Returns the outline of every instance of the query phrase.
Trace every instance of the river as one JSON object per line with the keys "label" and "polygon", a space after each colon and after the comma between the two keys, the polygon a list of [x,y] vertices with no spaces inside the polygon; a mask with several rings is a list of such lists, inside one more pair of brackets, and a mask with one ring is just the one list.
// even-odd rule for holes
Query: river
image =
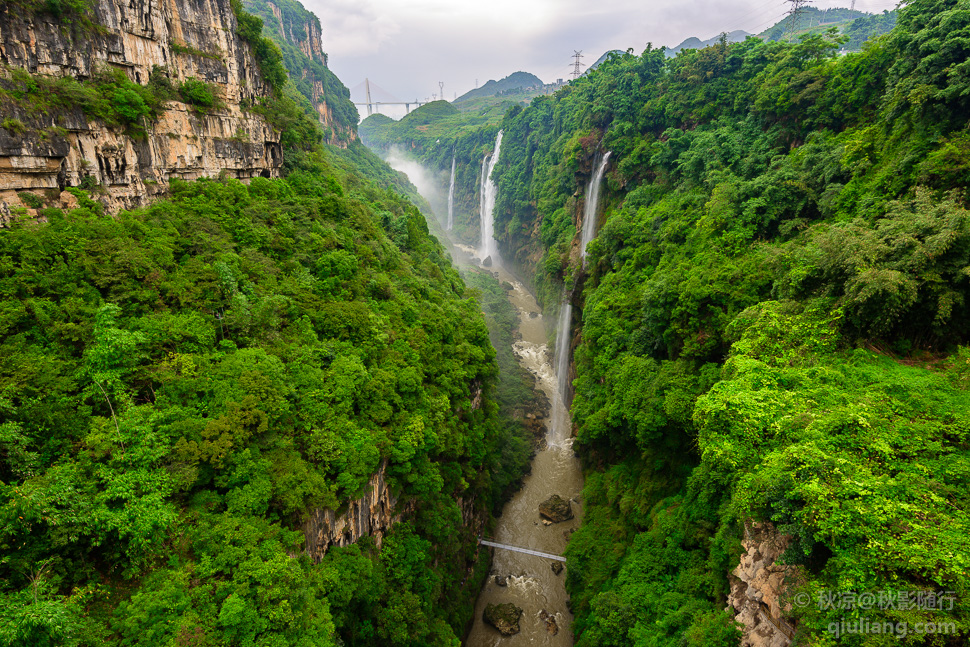
{"label": "river", "polygon": [[[495,548],[491,573],[477,601],[473,628],[463,645],[470,647],[534,645],[569,646],[573,644],[571,629],[572,616],[567,607],[568,598],[564,585],[566,570],[556,576],[550,559]],[[523,486],[504,507],[494,532],[493,541],[559,555],[563,553],[570,533],[579,525],[582,514],[581,497],[583,481],[579,462],[571,448],[570,425],[559,425],[561,437],[553,437],[551,420],[546,420],[547,435],[544,448],[537,452]],[[517,279],[502,268],[493,268],[501,281],[510,283],[514,288],[508,298],[519,311],[521,340],[515,343],[515,352],[519,360],[534,376],[551,403],[550,418],[557,415],[568,417],[560,398],[556,397],[557,381],[548,344],[548,331],[546,321],[533,295]],[[509,602],[524,610],[520,620],[520,633],[507,637],[483,622],[482,616],[487,604],[502,604]],[[574,519],[545,526],[538,512],[539,504],[555,493],[570,500]],[[542,612],[554,618],[558,631],[554,636],[551,632]],[[506,586],[499,586],[495,576],[508,578]]]}

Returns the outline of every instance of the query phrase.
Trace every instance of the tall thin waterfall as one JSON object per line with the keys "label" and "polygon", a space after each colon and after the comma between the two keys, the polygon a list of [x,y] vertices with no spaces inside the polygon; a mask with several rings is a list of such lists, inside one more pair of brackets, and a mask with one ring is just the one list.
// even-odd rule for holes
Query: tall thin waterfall
{"label": "tall thin waterfall", "polygon": [[494,237],[494,208],[497,191],[497,187],[491,177],[494,168],[499,158],[503,134],[500,129],[497,136],[493,153],[490,159],[487,157],[483,160],[480,207],[481,239],[480,257],[482,261],[490,257],[493,265],[500,264],[497,242]]}
{"label": "tall thin waterfall", "polygon": [[[555,368],[557,379],[557,389],[552,416],[552,427],[550,440],[551,444],[560,444],[570,437],[570,421],[567,409],[567,404],[569,381],[569,360],[571,340],[572,306],[569,295],[564,292],[560,309],[555,347]],[[597,163],[593,162],[596,170],[587,187],[581,239],[581,258],[585,266],[586,248],[596,233],[596,219],[600,188],[610,154],[608,150]]]}
{"label": "tall thin waterfall", "polygon": [[455,180],[456,158],[453,154],[453,159],[451,169],[451,173],[448,200],[448,209],[446,230],[451,231],[453,227],[454,217],[454,200]]}
{"label": "tall thin waterfall", "polygon": [[559,313],[555,346],[555,372],[557,380],[557,387],[550,415],[551,429],[549,436],[550,445],[560,445],[570,437],[571,428],[567,405],[569,366],[569,356],[571,337],[572,304],[564,291]]}
{"label": "tall thin waterfall", "polygon": [[597,209],[601,184],[611,152],[607,151],[596,165],[596,170],[589,183],[586,193],[580,251],[584,265],[587,252],[587,247],[595,235],[596,231]]}

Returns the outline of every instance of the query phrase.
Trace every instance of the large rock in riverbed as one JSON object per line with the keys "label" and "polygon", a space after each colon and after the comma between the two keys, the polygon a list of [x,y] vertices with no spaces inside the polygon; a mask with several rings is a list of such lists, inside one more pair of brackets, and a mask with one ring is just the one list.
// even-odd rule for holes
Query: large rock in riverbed
{"label": "large rock in riverbed", "polygon": [[548,633],[553,636],[557,635],[559,628],[555,616],[542,609],[539,615],[540,620],[543,620],[546,624],[546,628]]}
{"label": "large rock in riverbed", "polygon": [[557,495],[553,495],[539,505],[539,511],[540,515],[555,523],[564,521],[574,518],[569,501]]}
{"label": "large rock in riverbed", "polygon": [[511,603],[498,604],[500,605],[488,604],[483,613],[483,621],[494,627],[503,635],[508,636],[516,634],[520,632],[519,620],[524,610]]}

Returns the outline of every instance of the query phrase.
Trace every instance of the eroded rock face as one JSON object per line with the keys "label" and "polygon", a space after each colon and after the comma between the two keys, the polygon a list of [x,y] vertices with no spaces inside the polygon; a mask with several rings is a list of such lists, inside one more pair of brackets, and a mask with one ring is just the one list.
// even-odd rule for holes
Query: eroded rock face
{"label": "eroded rock face", "polygon": [[539,511],[540,515],[554,523],[565,521],[574,518],[569,501],[557,495],[553,495],[539,505]]}
{"label": "eroded rock face", "polygon": [[497,629],[503,635],[507,636],[516,634],[520,632],[520,627],[519,623],[523,610],[511,603],[505,603],[503,604],[488,604],[483,613],[483,621]]}
{"label": "eroded rock face", "polygon": [[247,44],[235,35],[236,19],[228,0],[133,0],[117,4],[101,0],[93,4],[93,21],[104,27],[103,32],[70,28],[50,16],[15,10],[9,3],[0,11],[0,65],[54,77],[89,78],[101,68],[121,69],[136,83],[147,84],[154,66],[165,66],[174,83],[193,77],[216,85],[225,107],[200,116],[184,103],[171,101],[159,121],[146,125],[147,136],[137,140],[76,110],[63,110],[54,114],[28,113],[5,107],[4,116],[20,120],[26,128],[17,132],[0,129],[0,225],[11,218],[11,207],[23,206],[16,193],[27,190],[44,197],[86,181],[104,187],[99,199],[111,210],[141,205],[167,189],[169,178],[193,179],[226,175],[244,180],[257,176],[276,177],[283,161],[278,132],[258,115],[241,108],[270,93]]}
{"label": "eroded rock face", "polygon": [[360,498],[348,501],[346,512],[339,515],[332,509],[316,509],[304,524],[303,528],[306,541],[305,550],[314,561],[319,561],[331,546],[348,546],[364,536],[372,536],[379,548],[388,530],[412,511],[411,503],[405,503],[398,508],[399,501],[389,490],[385,477],[387,465],[386,460],[377,472],[372,476],[364,493]]}
{"label": "eroded rock face", "polygon": [[773,525],[752,523],[745,526],[745,538],[742,543],[745,551],[741,556],[739,566],[730,574],[731,588],[727,603],[735,609],[735,619],[743,625],[743,635],[741,647],[788,647],[794,634],[794,627],[784,615],[792,610],[790,605],[782,601],[787,580],[797,577],[797,567],[776,563],[790,543],[790,538],[777,532]]}

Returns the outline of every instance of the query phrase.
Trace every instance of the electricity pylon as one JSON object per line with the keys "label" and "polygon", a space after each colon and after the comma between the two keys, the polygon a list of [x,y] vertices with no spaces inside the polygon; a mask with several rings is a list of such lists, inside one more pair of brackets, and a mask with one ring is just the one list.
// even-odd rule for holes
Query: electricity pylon
{"label": "electricity pylon", "polygon": [[582,50],[578,51],[574,50],[574,68],[572,74],[574,80],[578,78],[582,74],[580,58],[582,58]]}
{"label": "electricity pylon", "polygon": [[805,5],[813,1],[814,0],[785,0],[792,6],[788,13],[788,24],[786,32],[786,38],[789,42],[793,39],[795,34],[798,30],[799,17]]}

